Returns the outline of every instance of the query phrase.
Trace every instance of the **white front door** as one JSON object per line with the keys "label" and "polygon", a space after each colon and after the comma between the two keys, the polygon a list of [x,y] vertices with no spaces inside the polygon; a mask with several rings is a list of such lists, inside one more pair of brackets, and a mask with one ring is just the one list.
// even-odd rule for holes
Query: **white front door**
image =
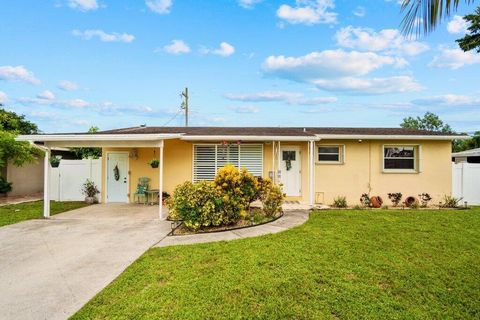
{"label": "white front door", "polygon": [[128,164],[129,154],[125,152],[112,152],[107,154],[107,197],[106,202],[117,202],[128,203]]}
{"label": "white front door", "polygon": [[287,196],[301,196],[301,171],[300,152],[300,148],[296,146],[285,146],[281,148],[280,159],[279,168],[280,166],[280,180],[283,185],[283,190]]}

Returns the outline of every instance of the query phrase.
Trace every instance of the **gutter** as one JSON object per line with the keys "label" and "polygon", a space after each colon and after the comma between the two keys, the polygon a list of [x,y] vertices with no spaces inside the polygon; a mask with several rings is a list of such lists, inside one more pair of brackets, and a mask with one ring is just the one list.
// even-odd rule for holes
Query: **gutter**
{"label": "gutter", "polygon": [[180,138],[183,134],[54,134],[50,135],[44,134],[46,135],[20,135],[15,139],[18,141],[38,141],[45,142],[72,141],[139,141],[151,141]]}
{"label": "gutter", "polygon": [[470,136],[465,135],[461,136],[455,135],[402,135],[350,135],[328,134],[316,134],[316,138],[322,139],[329,140],[327,139],[336,140],[397,140],[465,140],[470,139]]}
{"label": "gutter", "polygon": [[320,139],[314,136],[252,136],[238,135],[234,136],[228,135],[218,135],[214,136],[208,135],[187,135],[180,137],[181,140],[190,141],[218,141],[222,140],[235,141],[241,140],[242,141],[313,141],[311,140],[319,141]]}

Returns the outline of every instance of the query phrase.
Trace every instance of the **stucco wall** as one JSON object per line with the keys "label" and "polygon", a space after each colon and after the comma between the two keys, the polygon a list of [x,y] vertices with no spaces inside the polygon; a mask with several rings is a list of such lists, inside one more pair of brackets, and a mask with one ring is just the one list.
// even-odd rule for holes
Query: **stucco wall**
{"label": "stucco wall", "polygon": [[[368,193],[382,196],[388,204],[387,192],[401,192],[406,196],[411,195],[416,196],[420,193],[428,191],[437,203],[444,195],[451,193],[451,162],[450,151],[451,145],[449,141],[362,141],[361,143],[356,140],[334,141],[324,140],[316,144],[345,144],[345,162],[341,164],[315,164],[315,195],[317,200],[322,203],[331,204],[336,196],[346,196],[349,204],[358,204],[361,193]],[[179,140],[166,140],[164,150],[164,191],[171,193],[176,185],[192,178],[193,143]],[[386,173],[382,171],[382,145],[387,144],[417,144],[422,146],[421,173]],[[146,176],[152,179],[151,188],[158,188],[158,169],[153,169],[146,163],[154,157],[154,148],[137,148],[138,158],[129,160],[130,172],[130,194],[132,199],[139,177]],[[293,200],[308,201],[308,142],[284,142],[280,145],[296,145],[301,147],[302,170],[301,175],[301,196],[288,199]],[[268,177],[272,167],[272,143],[267,141],[264,145],[264,160],[263,167],[264,177]],[[131,151],[131,148],[105,148],[103,152],[112,151]],[[102,168],[103,187],[106,185],[105,173],[106,157],[104,157]],[[155,157],[158,158],[158,149],[155,149]]]}
{"label": "stucco wall", "polygon": [[36,163],[31,164],[27,164],[21,167],[14,166],[12,163],[9,163],[7,167],[6,174],[7,181],[12,182],[12,191],[8,194],[9,196],[26,195],[43,192],[43,185],[44,171],[43,164],[44,160],[41,156]]}

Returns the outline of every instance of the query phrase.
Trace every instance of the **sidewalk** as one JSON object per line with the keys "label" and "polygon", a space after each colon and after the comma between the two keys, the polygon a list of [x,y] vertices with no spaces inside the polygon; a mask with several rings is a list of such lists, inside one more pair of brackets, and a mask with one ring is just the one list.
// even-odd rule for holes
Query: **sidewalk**
{"label": "sidewalk", "polygon": [[217,232],[191,235],[171,236],[167,236],[153,246],[155,247],[163,247],[177,245],[182,245],[220,241],[225,241],[253,237],[280,232],[281,232],[302,224],[308,219],[310,213],[306,210],[298,210],[296,211],[286,211],[283,217],[280,218],[273,222],[257,226],[229,231]]}

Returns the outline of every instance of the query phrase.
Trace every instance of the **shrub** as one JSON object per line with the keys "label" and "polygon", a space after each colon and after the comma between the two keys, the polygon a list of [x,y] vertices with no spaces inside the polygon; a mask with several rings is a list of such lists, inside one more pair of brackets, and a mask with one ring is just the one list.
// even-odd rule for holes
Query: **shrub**
{"label": "shrub", "polygon": [[345,196],[339,196],[334,199],[333,204],[332,206],[336,208],[345,208],[347,207],[347,203],[346,198]]}
{"label": "shrub", "polygon": [[464,198],[456,198],[452,196],[446,195],[445,195],[443,199],[443,203],[441,203],[441,207],[448,208],[458,208],[460,201]]}
{"label": "shrub", "polygon": [[82,186],[81,192],[87,197],[92,197],[90,198],[96,197],[96,195],[100,193],[100,192],[95,184],[92,180],[88,179],[87,179],[85,183]]}
{"label": "shrub", "polygon": [[432,200],[431,196],[427,193],[422,193],[418,195],[420,199],[421,203],[421,207],[427,207],[429,202],[430,201]]}
{"label": "shrub", "polygon": [[365,207],[369,207],[370,205],[371,204],[369,195],[366,193],[362,194],[362,195],[360,199],[361,204]]}
{"label": "shrub", "polygon": [[4,177],[0,176],[0,194],[5,194],[11,191],[12,189],[12,183],[7,181]]}
{"label": "shrub", "polygon": [[399,193],[388,193],[388,197],[392,203],[394,207],[397,207],[398,205],[401,201],[403,194],[398,192]]}
{"label": "shrub", "polygon": [[218,209],[222,204],[221,196],[212,182],[205,181],[194,183],[188,181],[176,187],[172,197],[168,199],[167,203],[170,213],[170,218],[177,220],[183,220],[185,226],[192,230],[197,230],[201,227],[206,226],[219,226],[223,221],[222,212]]}
{"label": "shrub", "polygon": [[281,212],[282,208],[281,207],[283,203],[284,199],[284,195],[280,186],[276,185],[269,179],[263,179],[260,188],[260,199],[262,203],[263,207],[264,214],[269,217],[272,217],[276,215]]}
{"label": "shrub", "polygon": [[[245,170],[240,171],[232,165],[226,165],[226,166],[218,170],[217,174],[214,179],[215,189],[222,194],[222,205],[221,210],[223,211],[225,224],[231,224],[237,222],[243,214],[245,217],[245,211],[249,206],[251,198],[256,191],[254,188],[254,178]],[[246,185],[242,184],[246,181]]]}

